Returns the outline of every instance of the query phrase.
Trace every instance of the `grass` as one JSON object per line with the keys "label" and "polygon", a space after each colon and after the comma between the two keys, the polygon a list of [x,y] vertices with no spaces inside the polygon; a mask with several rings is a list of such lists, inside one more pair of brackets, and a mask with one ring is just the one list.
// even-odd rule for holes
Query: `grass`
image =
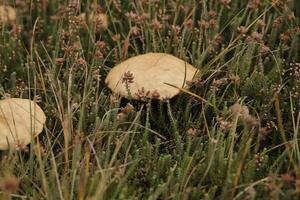
{"label": "grass", "polygon": [[[299,25],[300,3],[296,0],[284,1],[253,0],[247,1],[232,0],[208,1],[178,0],[132,1],[104,0],[97,4],[97,1],[64,1],[60,0],[38,1],[1,0],[0,4],[9,5],[17,9],[17,21],[9,24],[2,23],[0,30],[0,97],[34,98],[39,95],[42,100],[39,104],[48,116],[43,133],[24,150],[0,152],[0,199],[237,199],[298,199],[300,192],[300,150],[299,146],[300,106],[299,86],[300,82],[300,29]],[[111,68],[127,58],[149,52],[162,52],[169,53],[187,61],[200,70],[188,91],[183,89],[180,95],[166,102],[149,101],[144,103],[123,99],[112,94],[105,84],[104,79]],[[88,13],[102,13],[95,21]],[[127,102],[133,105],[125,108]],[[79,13],[87,13],[85,18]]]}

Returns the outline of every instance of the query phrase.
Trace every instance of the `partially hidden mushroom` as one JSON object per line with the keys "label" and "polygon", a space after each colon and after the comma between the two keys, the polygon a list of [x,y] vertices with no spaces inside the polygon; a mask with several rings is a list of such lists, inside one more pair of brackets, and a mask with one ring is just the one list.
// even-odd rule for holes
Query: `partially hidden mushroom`
{"label": "partially hidden mushroom", "polygon": [[16,21],[16,11],[13,7],[9,6],[0,5],[0,25],[3,24],[7,24],[14,25]]}
{"label": "partially hidden mushroom", "polygon": [[19,148],[27,145],[31,142],[33,138],[37,136],[42,132],[46,117],[42,109],[33,101],[27,99],[13,98],[8,99],[0,100],[0,150],[6,150],[10,149],[15,150]]}
{"label": "partially hidden mushroom", "polygon": [[128,59],[112,68],[108,74],[105,81],[109,88],[115,93],[124,97],[132,97],[133,99],[142,100],[146,98],[163,100],[172,98],[180,92],[179,88],[183,88],[187,86],[187,81],[191,81],[198,69],[183,60],[169,54],[161,53],[148,53],[142,55],[136,56]]}

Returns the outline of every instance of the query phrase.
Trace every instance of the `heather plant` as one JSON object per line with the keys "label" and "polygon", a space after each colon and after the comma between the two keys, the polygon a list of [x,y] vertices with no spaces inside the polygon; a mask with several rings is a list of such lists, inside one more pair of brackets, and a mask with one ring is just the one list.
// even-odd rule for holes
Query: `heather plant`
{"label": "heather plant", "polygon": [[[43,132],[31,144],[19,151],[0,151],[0,199],[298,199],[300,192],[300,151],[299,147],[300,105],[300,28],[299,24],[300,0],[168,0],[147,0],[135,1],[105,0],[101,1],[91,0],[39,0],[0,0],[0,6],[8,6],[16,10],[16,19],[11,23],[2,23],[3,19],[8,19],[6,11],[0,14],[0,98],[13,98],[40,99],[38,103],[48,117]],[[189,84],[189,89],[180,88],[182,94],[164,101],[151,100],[139,101],[122,98],[112,93],[105,84],[105,78],[112,67],[128,58],[150,52],[168,53],[188,62],[200,70]]]}

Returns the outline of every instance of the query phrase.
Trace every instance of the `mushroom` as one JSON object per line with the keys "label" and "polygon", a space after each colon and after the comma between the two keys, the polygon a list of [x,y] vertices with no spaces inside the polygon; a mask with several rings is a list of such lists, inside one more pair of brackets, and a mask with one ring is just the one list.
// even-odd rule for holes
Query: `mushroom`
{"label": "mushroom", "polygon": [[22,147],[28,145],[34,137],[38,136],[42,132],[44,124],[46,120],[46,116],[40,107],[33,101],[27,99],[13,98],[8,99],[0,100],[0,150],[7,150],[10,148],[14,150],[18,149],[18,147]]}
{"label": "mushroom", "polygon": [[16,11],[13,7],[9,6],[6,6],[0,5],[0,24],[11,24],[11,25],[15,24],[16,18]]}
{"label": "mushroom", "polygon": [[186,87],[186,82],[192,80],[198,69],[184,61],[169,54],[161,53],[148,53],[130,58],[111,69],[107,76],[105,81],[109,88],[115,93],[125,97],[131,97],[138,100],[142,100],[145,98],[159,99],[160,100],[172,98],[180,92],[180,88]]}

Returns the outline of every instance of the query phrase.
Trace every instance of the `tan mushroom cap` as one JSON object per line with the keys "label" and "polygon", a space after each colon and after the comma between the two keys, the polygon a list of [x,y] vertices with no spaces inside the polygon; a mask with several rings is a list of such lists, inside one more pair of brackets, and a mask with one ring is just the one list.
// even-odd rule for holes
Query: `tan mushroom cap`
{"label": "tan mushroom cap", "polygon": [[14,23],[16,20],[16,11],[13,7],[9,6],[6,6],[0,5],[0,26],[2,23],[5,24]]}
{"label": "tan mushroom cap", "polygon": [[16,149],[20,147],[28,145],[31,141],[31,136],[36,137],[43,130],[43,126],[46,120],[46,116],[40,107],[36,103],[32,101],[27,99],[11,98],[12,99],[8,99],[0,100],[0,150],[6,150],[10,148],[12,149]]}
{"label": "tan mushroom cap", "polygon": [[[197,70],[195,67],[184,61],[171,55],[162,53],[148,53],[130,58],[111,69],[105,81],[108,86],[113,92],[125,97],[129,97],[128,90],[129,88],[131,96],[135,99],[141,99],[140,96],[142,89],[147,97],[160,99],[171,98],[178,94],[180,90],[164,83],[168,83],[181,88],[186,86],[186,82],[192,80]],[[133,80],[131,81],[127,79],[132,73]]]}

